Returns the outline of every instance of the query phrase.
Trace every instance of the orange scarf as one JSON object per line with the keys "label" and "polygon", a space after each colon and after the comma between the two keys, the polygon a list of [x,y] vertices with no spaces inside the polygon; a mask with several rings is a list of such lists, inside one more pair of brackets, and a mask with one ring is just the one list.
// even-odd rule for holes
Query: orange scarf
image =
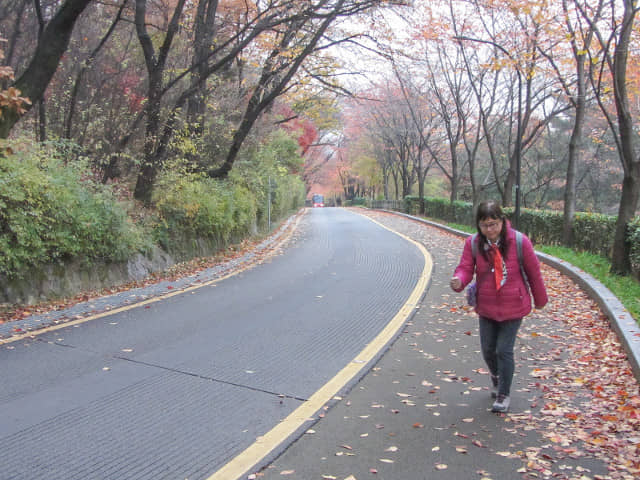
{"label": "orange scarf", "polygon": [[493,253],[493,266],[496,288],[497,291],[503,286],[506,280],[504,273],[504,264],[503,259],[497,244],[491,244],[491,248]]}

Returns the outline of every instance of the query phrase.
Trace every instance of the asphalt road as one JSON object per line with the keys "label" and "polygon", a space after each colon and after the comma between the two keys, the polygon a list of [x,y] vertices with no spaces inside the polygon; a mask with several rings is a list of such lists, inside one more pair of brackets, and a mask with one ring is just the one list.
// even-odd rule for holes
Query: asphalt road
{"label": "asphalt road", "polygon": [[216,283],[137,308],[1,346],[2,378],[0,384],[0,479],[190,479],[207,479],[305,402],[374,339],[405,304],[422,273],[425,260],[418,247],[368,219],[343,209],[312,209],[303,217],[292,245],[270,261]]}

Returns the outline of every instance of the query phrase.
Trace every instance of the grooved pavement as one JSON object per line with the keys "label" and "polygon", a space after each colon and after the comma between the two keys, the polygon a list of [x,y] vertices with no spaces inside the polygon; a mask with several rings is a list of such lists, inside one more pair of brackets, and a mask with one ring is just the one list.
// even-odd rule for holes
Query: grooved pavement
{"label": "grooved pavement", "polygon": [[423,257],[415,246],[369,220],[343,209],[316,209],[305,214],[287,249],[268,261],[225,280],[126,311],[2,345],[0,350],[3,378],[0,387],[0,451],[0,479],[98,479],[205,479],[279,422],[347,364],[381,331],[407,299],[423,270]]}

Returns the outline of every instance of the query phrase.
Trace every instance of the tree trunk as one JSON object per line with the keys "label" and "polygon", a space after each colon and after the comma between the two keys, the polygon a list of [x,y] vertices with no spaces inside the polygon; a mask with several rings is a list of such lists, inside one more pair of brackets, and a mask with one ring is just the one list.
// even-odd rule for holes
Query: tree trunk
{"label": "tree trunk", "polygon": [[614,95],[619,128],[620,150],[624,173],[622,192],[614,240],[611,272],[624,275],[631,273],[631,264],[629,256],[630,246],[627,240],[627,224],[634,216],[637,208],[640,191],[640,159],[635,157],[635,150],[634,145],[635,135],[632,115],[629,106],[629,97],[627,87],[627,64],[631,34],[633,30],[634,18],[637,12],[634,8],[634,0],[624,0],[624,13],[621,25],[619,38],[615,48],[614,57]]}
{"label": "tree trunk", "polygon": [[206,93],[207,61],[210,55],[212,45],[215,32],[215,15],[217,11],[218,4],[218,0],[199,0],[195,21],[194,44],[194,55],[192,61],[192,66],[193,70],[191,82],[191,86],[198,92],[188,100],[187,107],[187,113],[189,120],[195,127],[195,133],[200,134],[203,130],[203,122],[205,113]]}
{"label": "tree trunk", "polygon": [[298,70],[305,59],[311,54],[326,31],[341,10],[344,0],[338,2],[332,11],[325,16],[315,32],[310,37],[304,47],[296,57],[287,59],[286,67],[279,63],[284,60],[279,58],[281,52],[286,50],[299,34],[307,19],[303,18],[293,21],[287,25],[287,31],[283,33],[281,42],[272,51],[263,68],[260,80],[250,99],[239,128],[234,135],[231,146],[221,167],[209,170],[207,174],[213,178],[225,178],[231,170],[242,145],[258,117],[283,91]]}
{"label": "tree trunk", "polygon": [[114,31],[122,16],[123,11],[129,0],[123,0],[116,16],[110,27],[97,46],[83,63],[76,76],[70,98],[67,116],[65,117],[64,134],[64,138],[71,139],[72,134],[73,120],[77,99],[84,74],[91,66],[97,55],[110,37]]}
{"label": "tree trunk", "polygon": [[23,0],[17,5],[16,16],[16,21],[14,26],[13,24],[13,31],[9,42],[6,56],[5,61],[5,65],[10,65],[13,63],[13,59],[15,52],[16,47],[22,32],[21,27],[24,11],[28,0]]}
{"label": "tree trunk", "polygon": [[[75,22],[79,16],[92,0],[66,0],[46,26],[39,41],[32,59],[24,73],[12,85],[19,90],[22,96],[31,99],[31,105],[24,105],[27,110],[33,105],[38,103],[43,97],[46,89],[57,69],[61,58],[68,46]],[[20,118],[19,114],[12,109],[2,108],[0,119],[0,138],[7,138],[12,128]]]}
{"label": "tree trunk", "polygon": [[146,116],[146,124],[143,163],[138,175],[134,192],[134,198],[146,204],[150,204],[155,180],[161,168],[163,153],[163,142],[157,137],[160,131],[162,90],[167,59],[180,24],[180,20],[186,0],[179,0],[176,5],[165,36],[157,54],[153,43],[146,26],[146,0],[136,0],[135,19],[137,36],[144,54],[148,77],[148,88],[147,93],[148,99],[145,110]]}
{"label": "tree trunk", "polygon": [[[572,247],[574,242],[573,231],[573,227],[575,215],[576,195],[576,183],[577,166],[581,156],[582,137],[582,133],[585,116],[585,91],[584,68],[584,61],[582,61],[582,68],[578,67],[578,93],[576,101],[575,117],[573,129],[569,144],[568,155],[568,160],[564,198],[563,237],[563,243],[567,246]],[[584,55],[580,57],[584,60]]]}
{"label": "tree trunk", "polygon": [[624,175],[622,193],[618,214],[612,252],[612,263],[611,272],[621,275],[628,275],[631,271],[630,251],[631,246],[628,240],[628,223],[634,218],[640,194],[640,162],[635,162],[632,171],[629,175]]}

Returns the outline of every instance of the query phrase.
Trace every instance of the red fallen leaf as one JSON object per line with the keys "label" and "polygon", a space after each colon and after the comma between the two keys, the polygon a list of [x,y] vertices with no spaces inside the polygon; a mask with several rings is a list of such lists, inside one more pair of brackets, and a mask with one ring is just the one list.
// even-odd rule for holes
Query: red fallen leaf
{"label": "red fallen leaf", "polygon": [[417,422],[413,424],[413,428],[424,428],[424,425],[418,422]]}
{"label": "red fallen leaf", "polygon": [[149,306],[151,305],[147,305],[143,308],[148,309],[152,308]]}
{"label": "red fallen leaf", "polygon": [[373,468],[370,468],[369,472],[373,474],[377,474],[378,473],[377,469]]}
{"label": "red fallen leaf", "polygon": [[470,335],[473,333],[471,331],[467,331],[463,333],[466,335]]}
{"label": "red fallen leaf", "polygon": [[175,287],[171,286],[167,286],[168,291],[169,290],[171,290]]}

